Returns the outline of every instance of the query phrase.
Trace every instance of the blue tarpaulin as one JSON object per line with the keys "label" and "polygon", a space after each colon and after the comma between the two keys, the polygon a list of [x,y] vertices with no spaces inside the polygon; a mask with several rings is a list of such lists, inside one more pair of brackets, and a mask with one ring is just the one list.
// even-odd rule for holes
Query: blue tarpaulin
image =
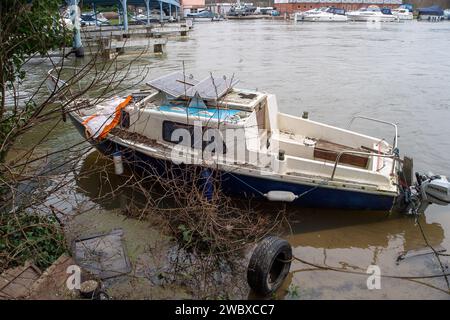
{"label": "blue tarpaulin", "polygon": [[420,8],[418,9],[419,15],[432,15],[441,16],[444,14],[442,8],[436,5],[435,5],[428,7],[424,8]]}

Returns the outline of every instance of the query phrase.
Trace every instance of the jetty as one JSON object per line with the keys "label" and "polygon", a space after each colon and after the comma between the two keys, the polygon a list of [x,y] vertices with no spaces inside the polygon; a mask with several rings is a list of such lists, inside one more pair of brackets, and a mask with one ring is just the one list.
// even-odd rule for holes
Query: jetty
{"label": "jetty", "polygon": [[[80,11],[79,4],[80,0],[66,0],[70,10],[70,18],[74,27],[73,51],[76,57],[83,57],[85,54],[85,47],[88,47],[87,53],[96,53],[100,50],[105,57],[112,57],[127,50],[144,49],[154,53],[163,53],[167,41],[167,36],[174,35],[187,36],[189,31],[192,27],[192,21],[188,20],[180,23],[179,9],[181,3],[177,0],[91,0],[89,3],[93,5],[94,13],[96,14],[95,5],[118,5],[122,23],[116,26],[110,25],[99,25],[96,21],[96,25],[81,27],[79,19]],[[129,25],[127,9],[128,5],[140,5],[145,3],[147,20],[145,24],[133,25]],[[159,23],[150,23],[150,13],[152,9],[159,9],[160,13],[160,19]],[[168,11],[171,21],[179,21],[176,23],[171,22],[165,23],[163,14],[163,10]]]}
{"label": "jetty", "polygon": [[179,23],[155,23],[148,25],[130,25],[127,30],[113,26],[104,26],[98,27],[94,26],[90,26],[82,28],[81,37],[81,41],[88,50],[84,50],[84,54],[94,54],[100,52],[106,58],[112,58],[116,55],[129,51],[138,50],[145,50],[149,53],[163,53],[169,37],[178,36],[184,37],[188,35],[188,31],[192,29],[192,25],[187,21]]}

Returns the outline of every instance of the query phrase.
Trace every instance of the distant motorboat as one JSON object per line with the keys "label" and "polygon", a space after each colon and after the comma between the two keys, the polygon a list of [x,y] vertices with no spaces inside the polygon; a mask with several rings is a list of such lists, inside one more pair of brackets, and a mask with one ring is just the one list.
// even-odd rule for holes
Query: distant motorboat
{"label": "distant motorboat", "polygon": [[[153,10],[149,13],[149,17],[147,17],[147,14],[137,14],[133,16],[132,16],[130,20],[136,24],[147,24],[148,20],[152,23],[156,23],[161,21],[161,15],[159,11]],[[172,21],[175,19],[171,16],[167,16],[163,11],[162,17],[162,21]]]}
{"label": "distant motorboat", "polygon": [[191,18],[195,21],[220,21],[221,19],[221,17],[219,15],[212,12],[208,10],[206,10],[196,13],[189,13],[187,14],[187,18]]}
{"label": "distant motorboat", "polygon": [[345,14],[345,10],[333,7],[320,7],[322,8],[310,10],[298,15],[294,20],[299,21],[326,22],[346,22],[348,19]]}
{"label": "distant motorboat", "polygon": [[398,17],[392,14],[391,10],[387,8],[380,9],[378,6],[373,5],[366,8],[362,8],[359,10],[348,12],[347,15],[348,19],[352,21],[357,21],[378,22],[392,22],[399,21]]}
{"label": "distant motorboat", "polygon": [[444,12],[444,19],[449,20],[450,20],[450,9],[445,9]]}
{"label": "distant motorboat", "polygon": [[234,16],[240,17],[241,16],[247,16],[252,15],[255,13],[256,9],[256,7],[250,6],[244,4],[244,5],[237,4],[236,6],[232,6],[229,11],[228,10],[227,16],[233,17]]}
{"label": "distant motorboat", "polygon": [[393,9],[392,11],[392,15],[396,16],[399,20],[412,20],[413,18],[413,13],[407,9],[405,8],[400,7],[396,9]]}
{"label": "distant motorboat", "polygon": [[108,25],[110,24],[108,18],[107,20],[101,12],[96,12],[90,11],[92,12],[88,12],[82,13],[80,17],[82,26],[89,26],[98,25],[96,26]]}
{"label": "distant motorboat", "polygon": [[319,12],[320,8],[316,8],[302,12],[295,12],[294,14],[294,18],[292,18],[296,21],[300,21],[304,19],[304,17],[315,14],[317,12]]}
{"label": "distant motorboat", "polygon": [[418,20],[427,21],[440,21],[444,19],[444,11],[438,6],[434,5],[434,6],[423,8],[419,8],[418,11]]}

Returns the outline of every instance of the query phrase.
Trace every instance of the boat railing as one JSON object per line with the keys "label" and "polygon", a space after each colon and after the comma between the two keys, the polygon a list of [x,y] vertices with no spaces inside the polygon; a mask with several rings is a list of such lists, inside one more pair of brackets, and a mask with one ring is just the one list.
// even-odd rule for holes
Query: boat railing
{"label": "boat railing", "polygon": [[350,150],[342,150],[337,156],[334,165],[332,173],[330,179],[330,181],[334,179],[335,174],[342,155],[347,154],[362,155],[370,157],[392,158],[393,160],[391,171],[391,175],[393,174],[395,166],[396,161],[400,161],[400,158],[395,154],[382,154],[365,152]]}
{"label": "boat railing", "polygon": [[396,147],[397,149],[398,133],[398,128],[396,124],[394,123],[378,119],[364,116],[354,116],[350,121],[348,124],[347,129],[349,129],[354,121],[354,120],[358,119],[362,119],[380,123],[392,126],[394,128],[395,132],[394,138],[393,141],[393,147],[392,154],[394,154]]}

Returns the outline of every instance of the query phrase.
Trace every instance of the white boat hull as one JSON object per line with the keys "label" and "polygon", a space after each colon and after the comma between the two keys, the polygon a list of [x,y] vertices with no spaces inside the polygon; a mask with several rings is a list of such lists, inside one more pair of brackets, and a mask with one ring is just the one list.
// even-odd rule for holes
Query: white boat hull
{"label": "white boat hull", "polygon": [[396,22],[399,20],[398,17],[391,15],[368,15],[358,14],[354,15],[352,14],[348,14],[347,16],[350,21],[372,22]]}
{"label": "white boat hull", "polygon": [[409,20],[413,20],[413,14],[397,14],[399,15],[394,14],[398,19],[399,20],[404,21]]}
{"label": "white boat hull", "polygon": [[347,16],[341,15],[325,15],[321,16],[304,16],[302,20],[304,21],[315,22],[344,22],[348,21],[348,20]]}

